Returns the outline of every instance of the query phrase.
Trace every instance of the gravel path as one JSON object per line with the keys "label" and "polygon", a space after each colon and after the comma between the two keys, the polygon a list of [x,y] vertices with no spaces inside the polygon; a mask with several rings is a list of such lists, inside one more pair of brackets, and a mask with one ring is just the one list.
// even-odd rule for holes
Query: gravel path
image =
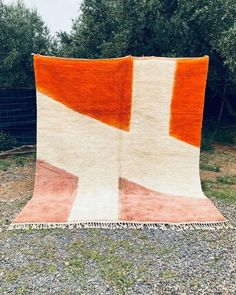
{"label": "gravel path", "polygon": [[[236,254],[236,243],[235,230],[231,229],[215,231],[198,230],[192,231],[128,230],[110,230],[89,229],[85,230],[52,230],[1,232],[0,249],[1,254],[0,263],[1,267],[0,274],[0,294],[115,294],[225,294],[236,294],[236,272],[235,268]],[[218,202],[218,206],[225,215],[235,218],[231,213],[236,209],[236,205],[228,205]]]}

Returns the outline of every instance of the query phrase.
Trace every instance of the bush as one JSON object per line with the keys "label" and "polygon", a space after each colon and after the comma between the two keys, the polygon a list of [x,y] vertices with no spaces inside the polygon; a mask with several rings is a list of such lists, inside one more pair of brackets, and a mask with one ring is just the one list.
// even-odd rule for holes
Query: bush
{"label": "bush", "polygon": [[209,121],[207,125],[206,122],[203,127],[202,134],[201,149],[204,151],[211,151],[214,149],[213,144],[225,144],[232,145],[236,143],[236,133],[234,128],[231,128],[226,126],[222,128],[218,128],[217,131],[214,127],[214,123],[209,123]]}
{"label": "bush", "polygon": [[214,149],[212,145],[213,144],[213,140],[212,135],[213,131],[212,127],[205,124],[203,127],[202,132],[201,149],[203,151],[211,152]]}
{"label": "bush", "polygon": [[5,132],[1,131],[0,132],[0,152],[4,151],[9,150],[15,147],[17,143],[16,139],[11,135]]}
{"label": "bush", "polygon": [[234,132],[231,130],[227,130],[227,128],[223,129],[218,130],[218,131],[215,136],[214,139],[215,142],[223,144],[234,144],[235,142],[235,132]]}
{"label": "bush", "polygon": [[33,64],[33,59],[30,53],[37,53],[50,54],[53,46],[53,39],[50,35],[49,30],[39,14],[35,9],[28,9],[25,5],[23,1],[19,0],[9,4],[5,3],[11,1],[4,1],[0,0],[0,85],[2,89],[26,88],[30,88],[34,85]]}
{"label": "bush", "polygon": [[210,64],[206,95],[205,118],[217,121],[223,105],[222,121],[235,122],[236,118],[236,52],[235,48],[236,40],[236,0],[210,0],[206,1],[198,0],[120,0],[113,1],[109,0],[84,0],[77,18],[75,19],[70,33],[62,32],[58,33],[59,43],[59,54],[73,57],[94,58],[115,57],[129,55],[139,56],[150,55],[174,57],[188,57],[210,55]]}

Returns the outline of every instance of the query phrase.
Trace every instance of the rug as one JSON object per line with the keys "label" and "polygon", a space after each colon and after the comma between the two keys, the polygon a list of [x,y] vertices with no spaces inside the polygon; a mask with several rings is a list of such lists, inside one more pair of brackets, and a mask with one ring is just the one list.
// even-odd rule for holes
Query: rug
{"label": "rug", "polygon": [[230,226],[226,220],[202,191],[199,173],[199,163],[204,97],[208,67],[208,57],[192,58],[125,57],[121,58],[95,60],[62,58],[43,56],[36,54],[34,58],[34,64],[37,94],[37,159],[34,192],[32,198],[11,224],[10,229],[25,228],[79,228],[83,227],[114,228],[173,228],[177,229],[194,228],[220,228]]}

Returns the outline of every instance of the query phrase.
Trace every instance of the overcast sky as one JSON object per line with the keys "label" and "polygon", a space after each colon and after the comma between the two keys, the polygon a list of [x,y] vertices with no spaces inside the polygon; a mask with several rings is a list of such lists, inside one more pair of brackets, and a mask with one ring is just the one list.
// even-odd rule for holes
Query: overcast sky
{"label": "overcast sky", "polygon": [[[61,30],[69,32],[71,28],[72,21],[71,20],[78,16],[78,11],[82,0],[23,0],[27,7],[31,7],[36,8],[43,19],[48,26],[52,34],[56,32]],[[15,2],[17,0],[4,0],[5,3]]]}

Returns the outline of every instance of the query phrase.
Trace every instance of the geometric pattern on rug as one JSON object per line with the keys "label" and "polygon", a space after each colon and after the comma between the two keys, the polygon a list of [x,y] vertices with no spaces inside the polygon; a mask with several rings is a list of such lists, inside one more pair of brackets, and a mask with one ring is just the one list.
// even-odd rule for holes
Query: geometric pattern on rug
{"label": "geometric pattern on rug", "polygon": [[92,227],[102,227],[108,224],[157,224],[182,224],[197,223],[205,224],[224,223],[226,220],[202,191],[199,172],[200,141],[205,90],[208,66],[208,57],[182,59],[149,57],[139,58],[129,56],[123,58],[96,60],[58,58],[34,55],[37,95],[37,160],[35,182],[33,197],[13,222],[12,225],[42,224],[88,224]]}

